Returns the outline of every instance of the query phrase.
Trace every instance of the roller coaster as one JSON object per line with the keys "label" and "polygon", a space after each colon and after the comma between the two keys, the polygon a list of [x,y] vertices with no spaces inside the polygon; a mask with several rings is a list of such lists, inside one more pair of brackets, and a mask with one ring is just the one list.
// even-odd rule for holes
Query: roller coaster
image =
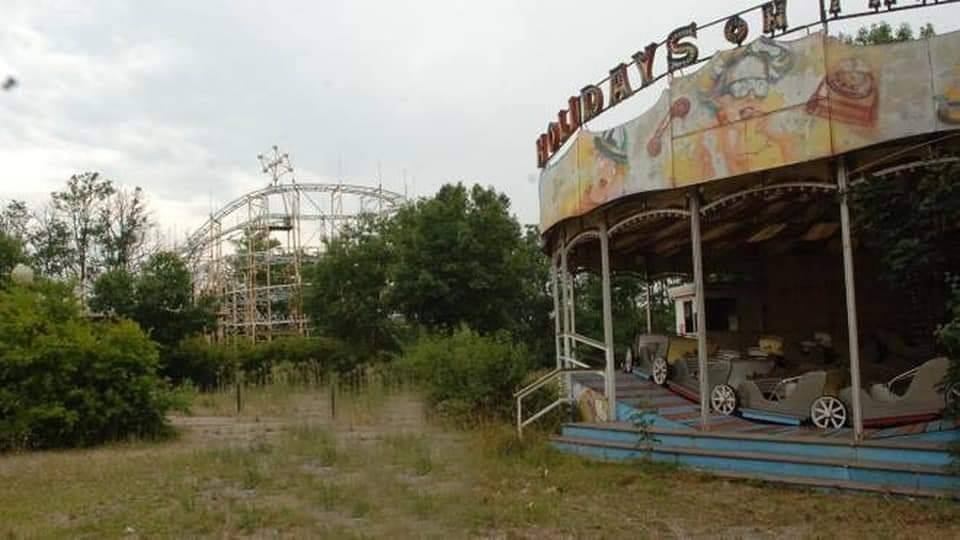
{"label": "roller coaster", "polygon": [[386,215],[396,210],[405,200],[405,196],[382,188],[342,183],[296,182],[287,156],[273,147],[273,157],[259,156],[264,172],[272,175],[272,181],[267,187],[250,192],[231,201],[210,215],[208,220],[189,236],[180,251],[193,273],[195,296],[213,299],[216,306],[217,323],[213,338],[221,343],[243,339],[255,342],[285,335],[309,335],[309,321],[303,310],[304,267],[322,256],[328,242],[365,217]]}

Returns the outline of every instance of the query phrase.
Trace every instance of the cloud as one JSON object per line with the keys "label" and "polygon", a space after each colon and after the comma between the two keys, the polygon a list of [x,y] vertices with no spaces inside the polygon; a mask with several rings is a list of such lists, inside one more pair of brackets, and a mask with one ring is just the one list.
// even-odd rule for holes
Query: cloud
{"label": "cloud", "polygon": [[[385,188],[419,194],[430,194],[446,181],[461,180],[491,185],[508,194],[522,222],[538,221],[534,139],[569,97],[583,85],[603,78],[612,66],[691,19],[705,20],[756,4],[756,0],[739,0],[706,9],[702,1],[682,0],[658,4],[623,0],[588,6],[578,0],[531,1],[489,0],[274,2],[268,4],[230,0],[121,3],[93,0],[84,3],[15,1],[5,6],[0,35],[0,76],[15,74],[21,84],[0,96],[0,196],[41,200],[76,171],[97,170],[121,183],[145,188],[163,230],[176,228],[178,237],[203,222],[210,209],[267,184],[254,156],[276,143],[289,153],[302,181],[342,180],[375,186],[381,174]],[[957,7],[940,7],[889,17],[893,22],[960,21]],[[632,99],[602,121],[620,121],[642,111],[656,96],[655,89]],[[796,21],[816,16],[816,2],[791,2],[791,18]],[[705,50],[723,44],[718,34],[702,37]],[[849,31],[866,20],[830,27]],[[940,32],[953,29],[937,23]]]}
{"label": "cloud", "polygon": [[[188,51],[178,44],[164,40],[131,43],[100,52],[68,47],[70,40],[56,40],[38,28],[39,15],[50,7],[21,3],[11,11],[9,29],[0,40],[4,69],[16,75],[21,84],[0,101],[0,117],[4,120],[0,134],[0,162],[5,163],[0,175],[0,188],[5,196],[25,198],[38,205],[50,191],[61,188],[69,175],[93,169],[123,184],[144,186],[157,200],[182,201],[185,195],[175,188],[186,179],[209,171],[212,159],[210,151],[203,142],[203,130],[196,126],[173,122],[151,115],[148,109],[128,106],[131,97],[149,94],[149,80],[174,72],[185,63]],[[157,209],[158,217],[166,219],[166,204]]]}

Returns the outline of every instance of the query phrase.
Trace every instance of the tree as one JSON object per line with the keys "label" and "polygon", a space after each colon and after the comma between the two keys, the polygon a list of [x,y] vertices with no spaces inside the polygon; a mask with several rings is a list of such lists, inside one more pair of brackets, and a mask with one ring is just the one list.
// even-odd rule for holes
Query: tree
{"label": "tree", "polygon": [[[646,322],[645,305],[648,300],[647,295],[646,283],[642,275],[630,272],[614,272],[611,276],[611,306],[613,318],[614,344],[620,348],[624,348],[633,342],[633,338],[640,332],[646,332]],[[599,275],[591,273],[575,276],[575,292],[577,312],[576,316],[577,332],[598,339],[603,339],[603,312],[602,281]],[[665,324],[669,306],[653,298],[653,320],[655,328],[673,328]],[[597,349],[584,349],[590,353],[595,353]],[[624,349],[618,349],[619,354]]]}
{"label": "tree", "polygon": [[116,192],[110,180],[100,178],[99,172],[89,172],[71,176],[64,191],[52,193],[54,208],[62,215],[70,235],[70,246],[72,258],[72,270],[80,285],[81,291],[85,291],[88,284],[97,241],[103,233],[103,223],[100,217],[106,200]]}
{"label": "tree", "polygon": [[523,230],[510,212],[507,196],[477,185],[469,189],[460,183],[443,186],[436,195],[404,207],[388,219],[366,221],[329,243],[326,253],[307,271],[308,283],[305,308],[321,332],[373,348],[391,348],[395,343],[400,320],[425,330],[449,333],[463,324],[485,335],[507,330],[541,362],[547,362],[553,349],[551,312],[552,302],[548,294],[549,263],[539,249],[539,233],[534,226]]}
{"label": "tree", "polygon": [[524,230],[520,248],[513,259],[514,268],[520,277],[521,287],[517,294],[514,327],[512,331],[516,340],[525,344],[536,365],[552,365],[555,352],[554,325],[551,315],[554,307],[550,289],[550,261],[541,250],[539,226],[527,225]]}
{"label": "tree", "polygon": [[201,331],[213,324],[212,315],[208,306],[202,302],[194,303],[192,293],[193,284],[191,274],[184,261],[177,255],[171,252],[160,252],[151,256],[144,265],[135,283],[136,304],[133,317],[161,347],[162,353],[173,347],[183,338]]}
{"label": "tree", "polygon": [[[895,30],[888,22],[882,22],[871,24],[870,27],[861,27],[857,32],[856,36],[852,36],[841,34],[840,36],[846,43],[860,45],[873,45],[893,43],[914,40],[914,33],[912,27],[907,23],[903,23]],[[932,24],[928,23],[920,28],[920,38],[924,39],[932,37],[936,34]]]}
{"label": "tree", "polygon": [[138,308],[138,300],[136,294],[136,276],[125,269],[119,268],[113,270],[109,270],[100,275],[94,282],[89,303],[90,310],[97,313],[132,319],[136,317]]}
{"label": "tree", "polygon": [[142,189],[138,187],[131,190],[115,188],[110,180],[101,179],[99,173],[85,173],[70,177],[64,190],[52,193],[50,203],[31,211],[23,201],[11,200],[0,211],[0,229],[21,242],[32,266],[43,275],[57,279],[74,278],[81,286],[81,292],[86,293],[92,280],[104,269],[124,269],[132,272],[146,255],[148,234],[153,226]]}
{"label": "tree", "polygon": [[165,368],[171,352],[182,339],[202,332],[214,324],[213,305],[207,298],[194,299],[192,277],[184,261],[176,254],[169,252],[158,252],[150,257],[136,275],[122,269],[110,270],[99,276],[93,284],[89,305],[92,310],[101,314],[130,319],[137,323],[159,347],[161,366]]}
{"label": "tree", "polygon": [[28,235],[28,243],[31,248],[31,260],[40,274],[52,278],[68,278],[73,262],[73,251],[71,247],[71,237],[68,225],[61,219],[56,210],[51,204],[41,208],[32,215],[33,224],[30,228]]}
{"label": "tree", "polygon": [[389,308],[384,301],[388,286],[388,266],[392,259],[392,252],[384,235],[384,223],[376,219],[367,219],[360,222],[357,226],[345,229],[339,236],[327,242],[325,253],[313,266],[308,268],[306,278],[309,285],[304,294],[306,311],[312,318],[316,330],[322,335],[334,336],[371,351],[396,349],[395,326],[390,319]]}
{"label": "tree", "polygon": [[0,232],[0,288],[3,288],[9,281],[11,272],[16,265],[25,261],[22,244],[18,239],[3,232]]}
{"label": "tree", "polygon": [[147,235],[152,227],[143,192],[139,186],[131,191],[123,188],[115,190],[111,197],[106,199],[100,209],[99,222],[104,263],[108,269],[132,270],[145,254]]}
{"label": "tree", "polygon": [[28,240],[31,219],[29,210],[25,202],[17,200],[10,200],[0,213],[0,231],[4,231],[7,235],[24,243]]}
{"label": "tree", "polygon": [[928,166],[921,174],[889,175],[858,184],[853,192],[854,223],[867,245],[876,248],[887,271],[885,278],[896,288],[912,287],[932,275],[937,275],[939,280],[957,264],[956,244],[957,218],[960,214],[960,166],[955,161],[944,164]]}
{"label": "tree", "polygon": [[449,331],[463,324],[484,333],[502,329],[515,330],[518,322],[517,314],[522,312],[524,278],[531,275],[522,265],[527,258],[519,224],[509,213],[510,202],[506,196],[478,185],[469,190],[461,184],[449,184],[442,187],[436,196],[402,208],[391,222],[388,233],[395,257],[389,273],[390,288],[389,302],[408,319],[427,327]]}

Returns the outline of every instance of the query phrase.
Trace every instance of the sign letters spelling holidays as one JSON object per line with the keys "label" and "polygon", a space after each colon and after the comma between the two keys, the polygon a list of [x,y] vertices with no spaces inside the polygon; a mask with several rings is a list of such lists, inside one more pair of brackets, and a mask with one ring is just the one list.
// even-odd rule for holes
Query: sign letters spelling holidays
{"label": "sign letters spelling holidays", "polygon": [[[820,0],[820,18],[816,21],[792,28],[788,26],[788,0],[773,0],[699,27],[695,22],[675,29],[659,42],[652,42],[633,54],[629,63],[622,62],[609,70],[609,75],[600,83],[583,86],[578,94],[568,99],[567,108],[559,111],[556,120],[549,122],[545,131],[536,140],[537,165],[541,169],[561,147],[582,125],[641,90],[676,71],[700,62],[701,56],[696,42],[699,32],[722,23],[724,36],[729,43],[740,47],[750,35],[750,27],[744,17],[757,12],[762,22],[762,34],[771,37],[805,29],[834,20],[841,20],[887,12],[952,3],[958,0],[858,0]],[[867,10],[848,14],[843,11],[844,5],[856,3]],[[655,73],[654,66],[657,58],[665,68],[662,73]]]}
{"label": "sign letters spelling holidays", "polygon": [[[595,132],[583,123],[654,79],[648,59],[660,48],[666,49],[667,67],[694,63],[700,54],[693,39],[700,29],[690,24],[672,32],[663,46],[650,46],[637,54],[640,77],[634,81],[636,68],[618,65],[603,86],[587,86],[552,123],[544,146],[538,142],[538,156],[544,165],[540,175],[541,231],[566,218],[580,216],[619,198],[650,191],[678,188],[830,157],[906,137],[960,129],[960,31],[906,42],[868,46],[854,45],[820,31],[808,31],[787,40],[785,4],[774,3],[762,13],[776,31],[750,39],[743,13],[720,21],[727,36],[736,46],[713,54],[696,68],[671,76],[654,105],[628,122]],[[838,6],[838,1],[823,5],[826,12]],[[564,154],[551,156],[566,141]]]}

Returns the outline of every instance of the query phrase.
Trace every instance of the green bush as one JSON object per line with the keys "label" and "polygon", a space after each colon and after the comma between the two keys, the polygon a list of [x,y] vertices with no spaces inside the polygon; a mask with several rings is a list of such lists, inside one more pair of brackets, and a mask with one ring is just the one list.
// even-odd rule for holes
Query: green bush
{"label": "green bush", "polygon": [[168,374],[174,383],[181,384],[189,381],[201,390],[207,390],[234,383],[236,369],[242,371],[246,384],[267,384],[280,377],[286,382],[318,384],[326,373],[350,371],[356,364],[357,360],[343,343],[337,340],[323,337],[285,337],[255,344],[243,340],[232,344],[211,344],[200,335],[182,340],[167,358],[164,372]]}
{"label": "green bush", "polygon": [[0,449],[84,446],[130,437],[154,437],[170,432],[165,413],[172,404],[171,396],[157,373],[158,359],[156,347],[134,322],[124,321],[116,323],[94,323],[81,316],[79,307],[68,285],[42,282],[30,287],[14,286],[0,293]]}
{"label": "green bush", "polygon": [[513,394],[522,384],[530,369],[530,358],[524,345],[513,342],[505,332],[492,336],[483,336],[467,328],[461,328],[449,336],[424,336],[405,351],[397,367],[424,387],[429,403],[439,414],[471,425],[487,419],[511,419],[513,410]]}
{"label": "green bush", "polygon": [[274,373],[278,370],[284,370],[288,375],[292,374],[302,382],[317,383],[323,374],[334,371],[343,372],[353,368],[356,360],[343,343],[334,339],[322,337],[286,337],[253,345],[246,343],[239,345],[236,350],[238,364],[243,371],[247,382],[258,384],[265,384],[271,381]]}
{"label": "green bush", "polygon": [[168,354],[164,360],[164,372],[174,383],[179,384],[190,382],[199,389],[204,391],[211,390],[233,381],[235,361],[235,356],[230,348],[208,343],[207,339],[201,336],[194,336],[182,340],[173,351]]}

